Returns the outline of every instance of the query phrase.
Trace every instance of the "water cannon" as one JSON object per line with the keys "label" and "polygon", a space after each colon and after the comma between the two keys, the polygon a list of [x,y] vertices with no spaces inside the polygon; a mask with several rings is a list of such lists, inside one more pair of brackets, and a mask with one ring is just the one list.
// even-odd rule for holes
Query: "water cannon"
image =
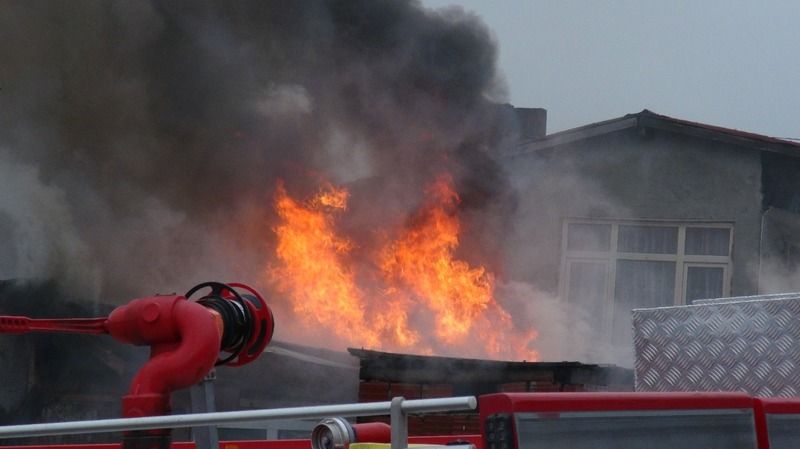
{"label": "water cannon", "polygon": [[[135,299],[113,310],[107,317],[89,318],[37,319],[20,316],[0,316],[0,333],[55,332],[89,334],[107,334],[121,342],[141,346],[150,346],[150,358],[135,375],[128,392],[122,399],[122,417],[135,417],[164,415],[170,412],[170,396],[172,392],[197,384],[217,365],[242,366],[256,359],[272,339],[274,328],[273,315],[263,298],[251,287],[237,283],[204,282],[194,287],[184,295],[159,295]],[[155,431],[136,431],[125,434],[124,449],[161,449],[169,447],[170,440],[168,428]]]}

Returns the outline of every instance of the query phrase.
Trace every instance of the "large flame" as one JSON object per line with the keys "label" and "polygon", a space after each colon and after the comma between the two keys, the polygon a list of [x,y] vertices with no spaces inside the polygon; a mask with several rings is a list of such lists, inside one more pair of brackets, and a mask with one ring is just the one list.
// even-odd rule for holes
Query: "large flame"
{"label": "large flame", "polygon": [[[426,189],[426,200],[404,227],[389,233],[394,238],[389,238],[374,253],[378,255],[372,264],[356,264],[348,256],[354,246],[352,241],[337,234],[335,227],[336,216],[347,208],[347,190],[327,185],[308,201],[300,202],[289,197],[284,187],[279,184],[275,198],[275,207],[281,222],[274,229],[278,240],[276,254],[279,265],[272,268],[270,276],[277,290],[290,299],[294,311],[307,326],[326,329],[349,344],[379,349],[467,356],[536,360],[538,355],[528,347],[536,335],[534,330],[516,331],[510,316],[494,299],[495,277],[484,266],[474,267],[454,255],[459,244],[460,224],[458,217],[459,199],[450,176],[441,176]],[[379,280],[381,286],[358,287],[353,266],[375,267],[375,272],[362,277]]]}
{"label": "large flame", "polygon": [[473,322],[492,302],[494,279],[483,267],[472,268],[466,262],[454,259],[453,254],[459,243],[460,224],[455,213],[459,199],[452,187],[450,177],[441,177],[428,188],[427,202],[397,240],[387,246],[381,254],[380,266],[385,278],[394,287],[391,291],[397,295],[412,294],[414,300],[425,305],[435,315],[435,334],[444,343],[457,343],[469,332]]}
{"label": "large flame", "polygon": [[364,345],[380,346],[379,334],[365,325],[365,307],[362,293],[354,281],[354,274],[347,268],[346,257],[353,247],[351,241],[336,234],[333,227],[333,214],[346,208],[348,195],[344,189],[338,189],[330,185],[325,186],[312,201],[302,204],[289,197],[284,186],[279,183],[275,196],[275,208],[282,222],[273,229],[277,236],[276,256],[280,264],[270,269],[269,274],[277,289],[290,297],[294,313],[309,326],[316,325],[323,326],[341,337],[346,337],[353,328],[361,329],[360,337]]}

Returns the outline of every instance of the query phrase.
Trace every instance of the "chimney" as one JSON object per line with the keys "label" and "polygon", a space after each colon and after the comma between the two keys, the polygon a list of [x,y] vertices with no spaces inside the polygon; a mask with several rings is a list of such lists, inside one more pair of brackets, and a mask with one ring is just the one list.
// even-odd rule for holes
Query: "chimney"
{"label": "chimney", "polygon": [[519,135],[519,139],[523,141],[528,140],[534,140],[546,136],[546,129],[547,113],[546,109],[540,108],[528,108],[512,107],[515,113]]}

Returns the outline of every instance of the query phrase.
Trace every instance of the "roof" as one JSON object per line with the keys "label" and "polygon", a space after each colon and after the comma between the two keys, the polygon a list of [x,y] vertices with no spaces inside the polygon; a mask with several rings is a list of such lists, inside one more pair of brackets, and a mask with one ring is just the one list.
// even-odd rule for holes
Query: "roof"
{"label": "roof", "polygon": [[360,359],[360,379],[365,380],[417,383],[504,383],[537,380],[537,379],[566,384],[590,384],[595,385],[626,384],[632,381],[631,370],[611,365],[586,364],[578,362],[516,362],[390,353],[360,349],[348,348],[349,352]]}
{"label": "roof", "polygon": [[671,132],[764,151],[775,152],[791,156],[800,157],[800,142],[796,142],[743,131],[679,119],[655,113],[646,109],[638,113],[628,114],[622,117],[594,123],[548,135],[542,138],[522,142],[514,149],[510,151],[510,155],[517,155],[554,147],[630,128],[635,128],[644,131],[651,129]]}

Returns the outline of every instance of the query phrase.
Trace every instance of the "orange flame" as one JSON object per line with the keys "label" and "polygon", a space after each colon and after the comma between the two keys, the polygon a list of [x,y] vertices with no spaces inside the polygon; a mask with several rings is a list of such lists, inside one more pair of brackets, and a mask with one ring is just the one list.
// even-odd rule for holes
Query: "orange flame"
{"label": "orange flame", "polygon": [[[289,197],[284,186],[279,183],[275,197],[275,208],[282,222],[273,229],[278,238],[276,252],[280,265],[270,270],[271,278],[277,289],[291,298],[293,310],[307,325],[322,325],[341,337],[349,335],[350,329],[362,329],[360,337],[364,344],[374,347],[379,345],[378,334],[364,326],[365,314],[363,295],[355,283],[353,274],[346,266],[346,257],[353,247],[352,242],[337,235],[333,228],[332,213],[346,208],[347,192],[329,185],[319,193],[316,198],[307,204],[301,204]],[[326,206],[333,211],[325,211]]]}
{"label": "orange flame", "polygon": [[455,258],[454,253],[459,244],[460,224],[456,211],[460,200],[454,189],[452,179],[445,175],[439,177],[428,189],[426,202],[400,237],[382,250],[380,265],[385,278],[410,309],[422,305],[433,313],[435,324],[434,329],[437,340],[462,354],[489,356],[495,358],[522,358],[528,360],[538,360],[538,354],[526,348],[536,336],[535,331],[528,331],[521,334],[515,330],[509,314],[499,306],[494,297],[495,280],[494,275],[481,266],[472,268],[467,262]]}
{"label": "orange flame", "polygon": [[453,189],[449,178],[441,177],[428,190],[428,201],[417,216],[413,227],[406,229],[400,238],[383,250],[380,265],[385,278],[393,285],[411,293],[435,314],[435,333],[444,343],[453,343],[466,336],[474,319],[484,311],[492,300],[494,277],[482,267],[472,268],[465,262],[453,259],[453,253],[459,242],[460,225],[455,213],[459,198]]}
{"label": "orange flame", "polygon": [[[537,360],[537,353],[527,348],[536,336],[535,331],[520,332],[515,330],[510,316],[494,299],[495,277],[482,266],[473,267],[453,255],[459,244],[460,224],[457,213],[459,201],[450,176],[441,176],[426,190],[426,201],[393,241],[388,241],[377,252],[377,273],[369,273],[383,285],[365,291],[356,284],[357,275],[347,267],[355,265],[348,255],[354,246],[351,241],[336,234],[334,227],[336,214],[346,209],[348,194],[346,190],[327,185],[313,198],[302,204],[289,197],[284,187],[279,184],[275,198],[275,207],[281,222],[274,230],[278,239],[276,255],[280,265],[272,269],[271,277],[277,290],[291,300],[294,312],[309,326],[319,325],[351,344],[379,349],[410,351],[427,354],[446,351],[451,355],[483,356]],[[422,322],[432,322],[432,335],[417,327]],[[376,299],[368,304],[367,297]]]}

